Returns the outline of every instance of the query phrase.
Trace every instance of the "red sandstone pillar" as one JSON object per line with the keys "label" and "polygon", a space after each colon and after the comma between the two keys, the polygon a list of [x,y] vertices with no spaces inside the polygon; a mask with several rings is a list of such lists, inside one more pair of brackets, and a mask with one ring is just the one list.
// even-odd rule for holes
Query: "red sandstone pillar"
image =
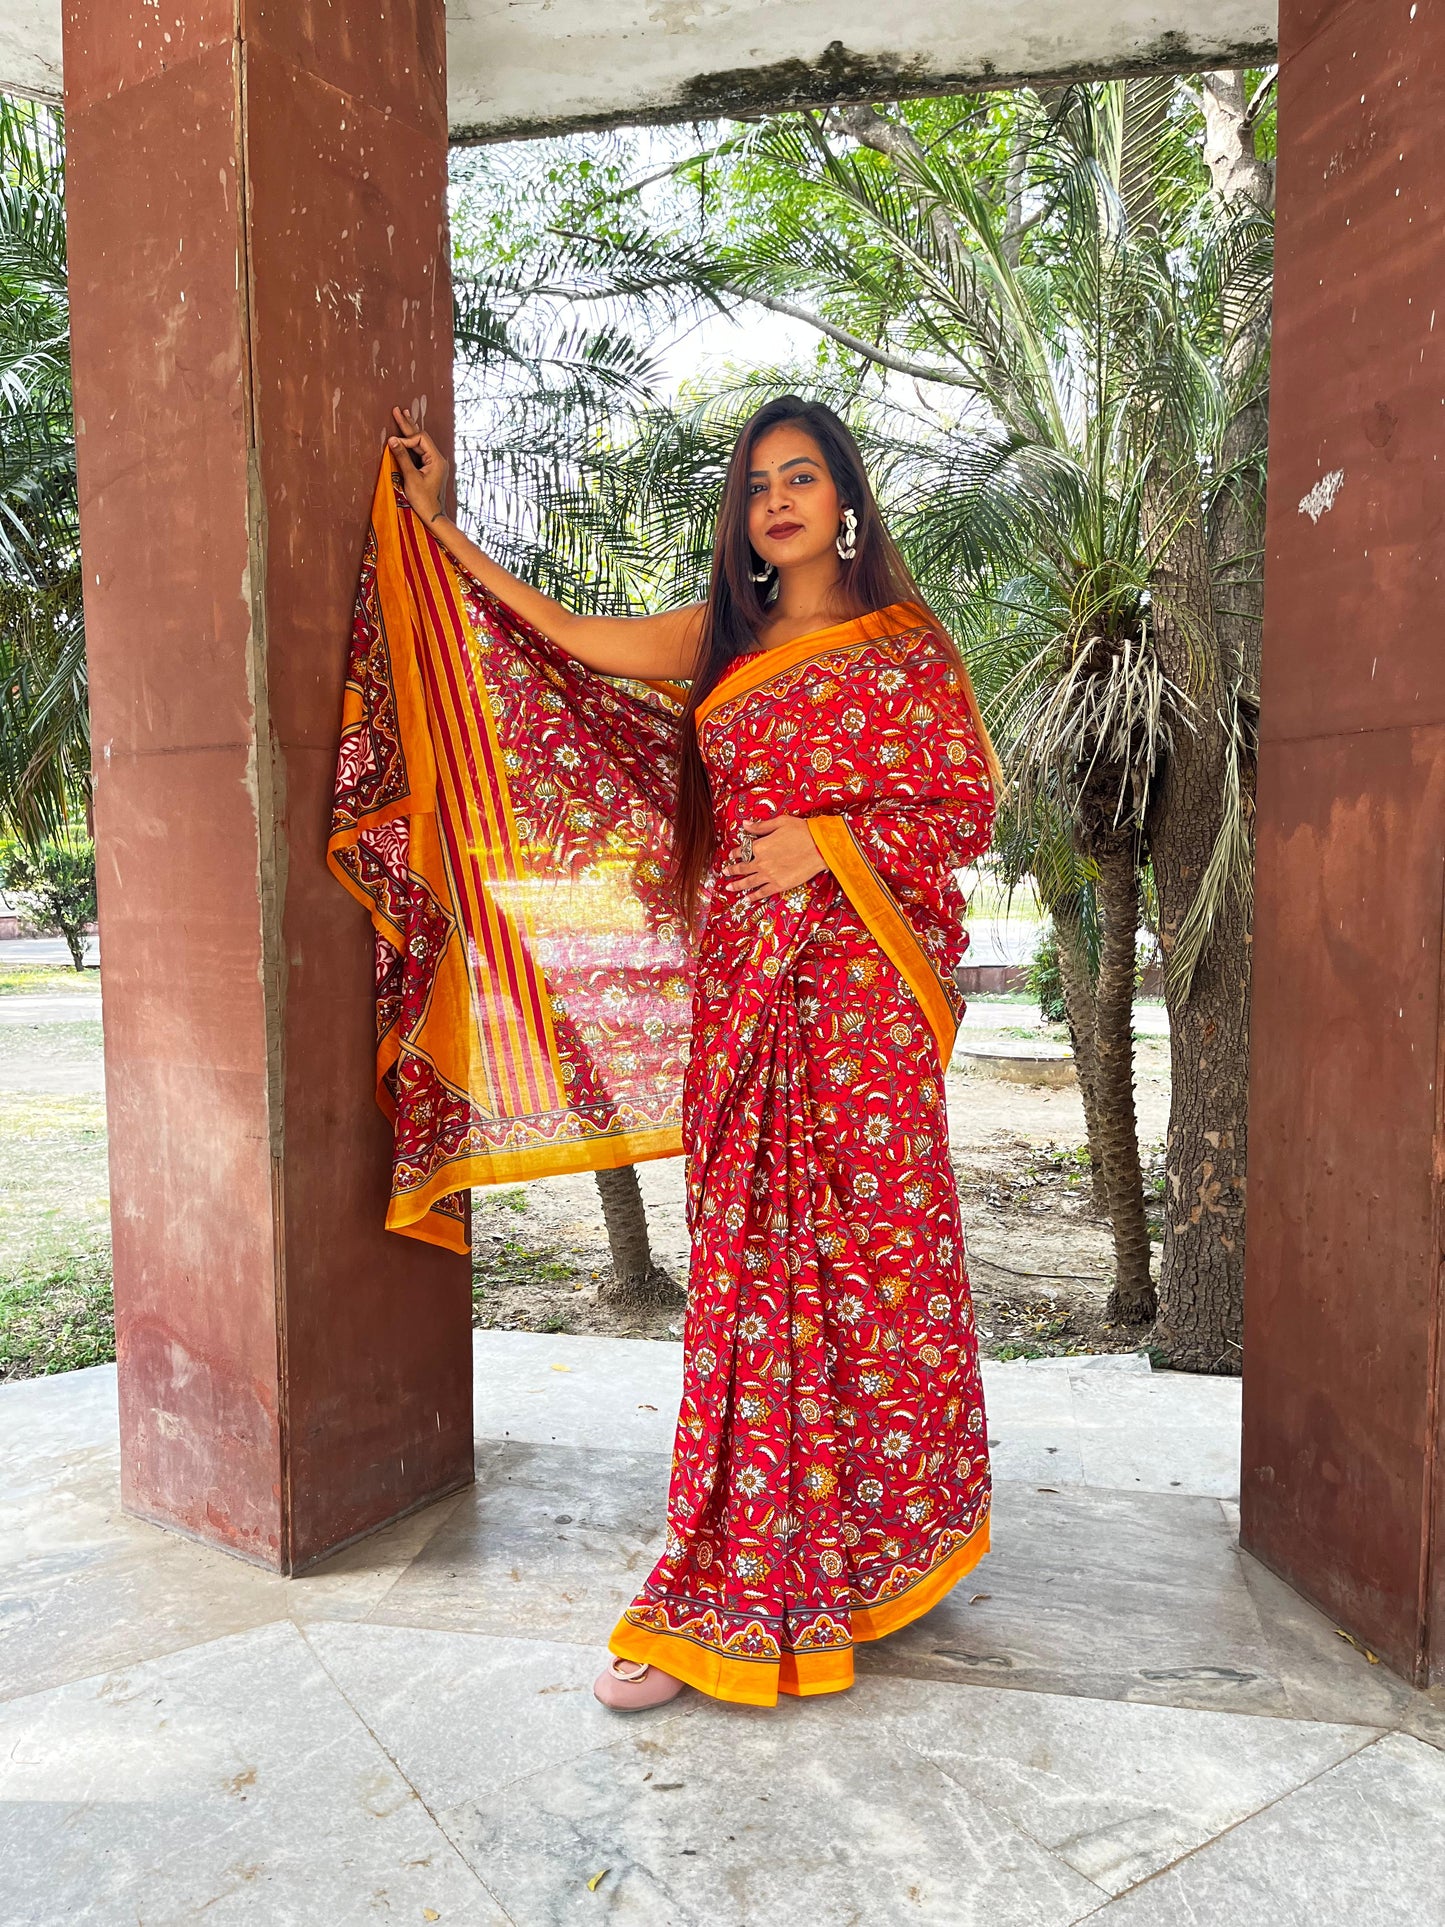
{"label": "red sandstone pillar", "polygon": [[1445,1471],[1441,1466],[1442,886],[1445,881],[1445,167],[1445,8],[1406,0],[1284,0],[1281,10],[1279,215],[1255,939],[1244,1393],[1242,1543],[1418,1685],[1445,1677]]}
{"label": "red sandstone pillar", "polygon": [[451,403],[443,0],[66,0],[65,64],[75,385],[94,745],[125,1506],[134,1512],[286,1572],[472,1478],[469,1270],[463,1260],[383,1232],[388,1130],[373,1104],[369,934],[322,864],[345,646],[369,494],[392,399],[422,398],[445,434]]}

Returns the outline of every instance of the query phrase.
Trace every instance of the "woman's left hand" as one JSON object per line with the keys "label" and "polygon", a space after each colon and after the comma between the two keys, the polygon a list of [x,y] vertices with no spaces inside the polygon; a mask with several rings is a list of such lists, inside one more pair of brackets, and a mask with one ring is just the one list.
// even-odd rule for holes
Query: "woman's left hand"
{"label": "woman's left hand", "polygon": [[736,852],[726,860],[726,890],[752,901],[791,890],[827,868],[804,818],[781,814],[765,820],[741,822],[740,828],[753,838],[753,860],[745,862]]}

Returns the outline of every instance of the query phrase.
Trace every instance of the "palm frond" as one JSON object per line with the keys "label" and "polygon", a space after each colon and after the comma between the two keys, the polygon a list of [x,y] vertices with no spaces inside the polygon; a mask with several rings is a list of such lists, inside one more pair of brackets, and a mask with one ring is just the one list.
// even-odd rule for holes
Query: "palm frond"
{"label": "palm frond", "polygon": [[1225,745],[1220,823],[1194,899],[1182,923],[1165,969],[1171,991],[1181,1003],[1187,1000],[1211,934],[1227,911],[1249,923],[1253,902],[1252,788],[1248,780],[1257,756],[1258,713],[1255,703],[1237,678],[1228,692],[1222,721]]}

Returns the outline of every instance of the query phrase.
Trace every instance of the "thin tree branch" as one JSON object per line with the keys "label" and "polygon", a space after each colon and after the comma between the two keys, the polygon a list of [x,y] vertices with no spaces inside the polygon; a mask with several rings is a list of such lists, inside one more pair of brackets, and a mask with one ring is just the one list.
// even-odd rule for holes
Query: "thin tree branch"
{"label": "thin tree branch", "polygon": [[1278,71],[1276,66],[1263,80],[1246,108],[1243,120],[1243,127],[1251,132],[1276,84]]}
{"label": "thin tree branch", "polygon": [[923,380],[961,387],[976,391],[978,384],[972,377],[963,373],[918,362],[875,345],[863,338],[792,302],[736,284],[718,281],[717,286],[723,291],[804,323],[853,352],[882,367]]}

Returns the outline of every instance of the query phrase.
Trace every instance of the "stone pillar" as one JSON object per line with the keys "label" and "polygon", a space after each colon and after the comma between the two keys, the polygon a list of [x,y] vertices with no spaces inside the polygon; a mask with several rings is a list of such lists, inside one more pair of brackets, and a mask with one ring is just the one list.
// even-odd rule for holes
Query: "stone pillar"
{"label": "stone pillar", "polygon": [[1445,499],[1445,8],[1401,0],[1284,0],[1281,10],[1279,214],[1252,1030],[1241,1541],[1406,1677],[1421,1685],[1445,1677],[1445,1491],[1441,1464],[1442,884],[1445,880],[1445,647],[1442,643]]}
{"label": "stone pillar", "polygon": [[367,506],[391,401],[425,400],[429,420],[448,433],[451,398],[443,0],[65,0],[65,61],[74,366],[93,730],[125,1506],[136,1513],[286,1573],[472,1479],[469,1275],[464,1260],[383,1232],[389,1130],[373,1102],[369,929],[322,864],[346,641]]}

